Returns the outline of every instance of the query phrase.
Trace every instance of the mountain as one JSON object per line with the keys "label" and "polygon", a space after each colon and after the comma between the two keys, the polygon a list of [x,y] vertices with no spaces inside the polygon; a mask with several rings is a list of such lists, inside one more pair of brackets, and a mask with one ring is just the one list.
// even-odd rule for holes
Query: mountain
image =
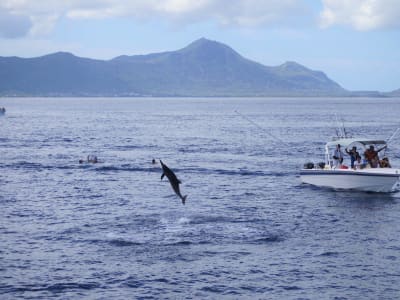
{"label": "mountain", "polygon": [[53,96],[295,96],[348,95],[347,91],[326,76],[323,72],[311,70],[295,62],[287,62],[279,66],[271,67],[263,65],[245,58],[228,46],[218,42],[202,38],[179,50],[154,54],[129,56],[123,55],[110,60],[97,60],[77,57],[69,53],[61,52],[35,58],[0,57],[0,95]]}
{"label": "mountain", "polygon": [[397,89],[393,91],[388,93],[387,94],[392,97],[400,97],[400,89]]}

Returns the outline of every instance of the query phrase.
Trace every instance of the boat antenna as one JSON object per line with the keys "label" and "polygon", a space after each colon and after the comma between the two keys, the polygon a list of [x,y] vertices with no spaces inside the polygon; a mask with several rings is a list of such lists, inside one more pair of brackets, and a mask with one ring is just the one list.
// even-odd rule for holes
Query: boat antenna
{"label": "boat antenna", "polygon": [[267,134],[274,139],[285,145],[289,145],[287,143],[282,140],[266,130],[266,129],[261,126],[246,116],[236,110],[234,112],[238,115],[242,117],[242,118],[246,120],[253,125],[262,131]]}

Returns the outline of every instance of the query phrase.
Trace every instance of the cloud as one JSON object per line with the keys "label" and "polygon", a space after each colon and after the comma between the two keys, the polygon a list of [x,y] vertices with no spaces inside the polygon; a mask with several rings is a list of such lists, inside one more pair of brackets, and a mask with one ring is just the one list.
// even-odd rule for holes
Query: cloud
{"label": "cloud", "polygon": [[36,5],[32,5],[37,1],[30,3],[26,0],[6,0],[0,3],[0,36],[4,38],[19,38],[27,36],[38,36],[45,35],[52,31],[58,17],[58,16],[51,12],[51,8],[42,9]]}
{"label": "cloud", "polygon": [[13,14],[6,12],[0,10],[0,37],[9,38],[14,39],[12,38],[17,38],[25,36],[29,31],[32,25],[31,21],[30,21],[29,17],[18,15]]}
{"label": "cloud", "polygon": [[306,5],[302,1],[282,0],[272,0],[268,1],[258,0],[250,0],[246,1],[234,1],[230,2],[220,1],[214,1],[213,6],[208,9],[207,14],[211,14],[216,19],[218,23],[225,25],[233,25],[246,27],[250,27],[264,25],[285,24],[289,24],[300,15],[307,12]]}
{"label": "cloud", "polygon": [[101,18],[127,16],[141,18],[141,19],[162,18],[170,22],[191,23],[201,21],[214,21],[222,25],[252,26],[256,26],[264,24],[269,24],[288,19],[295,16],[299,11],[304,13],[305,1],[291,0],[235,0],[231,1],[225,0],[199,0],[195,1],[189,0],[153,0],[124,2],[108,0],[110,1],[104,1],[98,5],[84,8],[80,7],[76,7],[67,12],[67,16],[71,18]]}
{"label": "cloud", "polygon": [[[114,0],[73,0],[65,1],[43,0],[39,1],[21,0],[3,0],[0,4],[0,10],[8,15],[19,16],[31,22],[25,24],[24,31],[20,30],[20,34],[28,34],[32,36],[46,35],[52,30],[58,19],[64,17],[72,19],[94,19],[127,17],[141,20],[152,19],[161,19],[171,23],[186,24],[207,21],[212,21],[225,26],[238,26],[247,27],[265,25],[291,23],[296,16],[305,12],[306,0],[195,0],[134,0],[130,1]],[[6,24],[12,24],[11,19],[4,19],[7,28],[12,27]]]}
{"label": "cloud", "polygon": [[[245,27],[282,26],[296,28],[301,24],[310,23],[314,20],[313,4],[306,0],[164,0],[133,0],[129,1],[117,0],[73,0],[65,1],[43,0],[38,1],[24,0],[1,0],[0,5],[0,37],[9,38],[15,38],[27,35],[34,37],[45,36],[52,32],[58,21],[63,18],[73,19],[101,19],[122,17],[137,20],[162,20],[168,23],[179,26],[202,22],[212,22],[224,26]],[[324,28],[336,25],[344,25],[363,31],[376,29],[400,27],[400,0],[321,0],[323,9],[320,14],[320,25]]]}
{"label": "cloud", "polygon": [[323,0],[323,10],[320,15],[321,26],[324,28],[335,25],[344,25],[352,27],[357,30],[364,31],[387,28],[396,28],[400,27],[400,2],[397,0],[334,0]]}

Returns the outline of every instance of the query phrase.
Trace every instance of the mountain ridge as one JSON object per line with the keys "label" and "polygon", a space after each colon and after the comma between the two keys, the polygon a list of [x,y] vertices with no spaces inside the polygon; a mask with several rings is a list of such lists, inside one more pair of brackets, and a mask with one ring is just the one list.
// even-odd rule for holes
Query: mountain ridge
{"label": "mountain ridge", "polygon": [[296,62],[288,61],[278,66],[267,66],[244,57],[229,46],[219,42],[201,38],[178,50],[140,55],[121,55],[108,60],[102,60],[80,57],[68,52],[58,52],[34,58],[0,57],[0,95],[29,96],[181,96],[300,96],[344,96],[350,93],[328,77],[324,72],[312,70]]}

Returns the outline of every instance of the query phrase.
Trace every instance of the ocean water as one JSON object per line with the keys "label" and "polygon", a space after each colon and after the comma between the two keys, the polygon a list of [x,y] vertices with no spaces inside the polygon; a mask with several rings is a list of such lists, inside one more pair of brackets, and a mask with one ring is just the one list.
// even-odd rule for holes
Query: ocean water
{"label": "ocean water", "polygon": [[[301,184],[298,173],[305,161],[323,161],[322,151],[325,142],[335,135],[335,113],[344,119],[347,130],[354,134],[387,139],[400,125],[400,99],[211,99],[125,99],[12,98],[0,100],[7,112],[0,120],[0,299],[332,299],[400,299],[400,193],[382,194],[332,191]],[[185,207],[174,194],[167,180],[160,181],[161,168],[151,163],[153,158],[163,160],[182,181],[181,192],[188,197]],[[391,141],[388,151],[393,166],[400,167],[400,135]],[[102,163],[90,165],[77,162],[90,154],[96,154]],[[234,112],[244,114],[259,127]]]}

